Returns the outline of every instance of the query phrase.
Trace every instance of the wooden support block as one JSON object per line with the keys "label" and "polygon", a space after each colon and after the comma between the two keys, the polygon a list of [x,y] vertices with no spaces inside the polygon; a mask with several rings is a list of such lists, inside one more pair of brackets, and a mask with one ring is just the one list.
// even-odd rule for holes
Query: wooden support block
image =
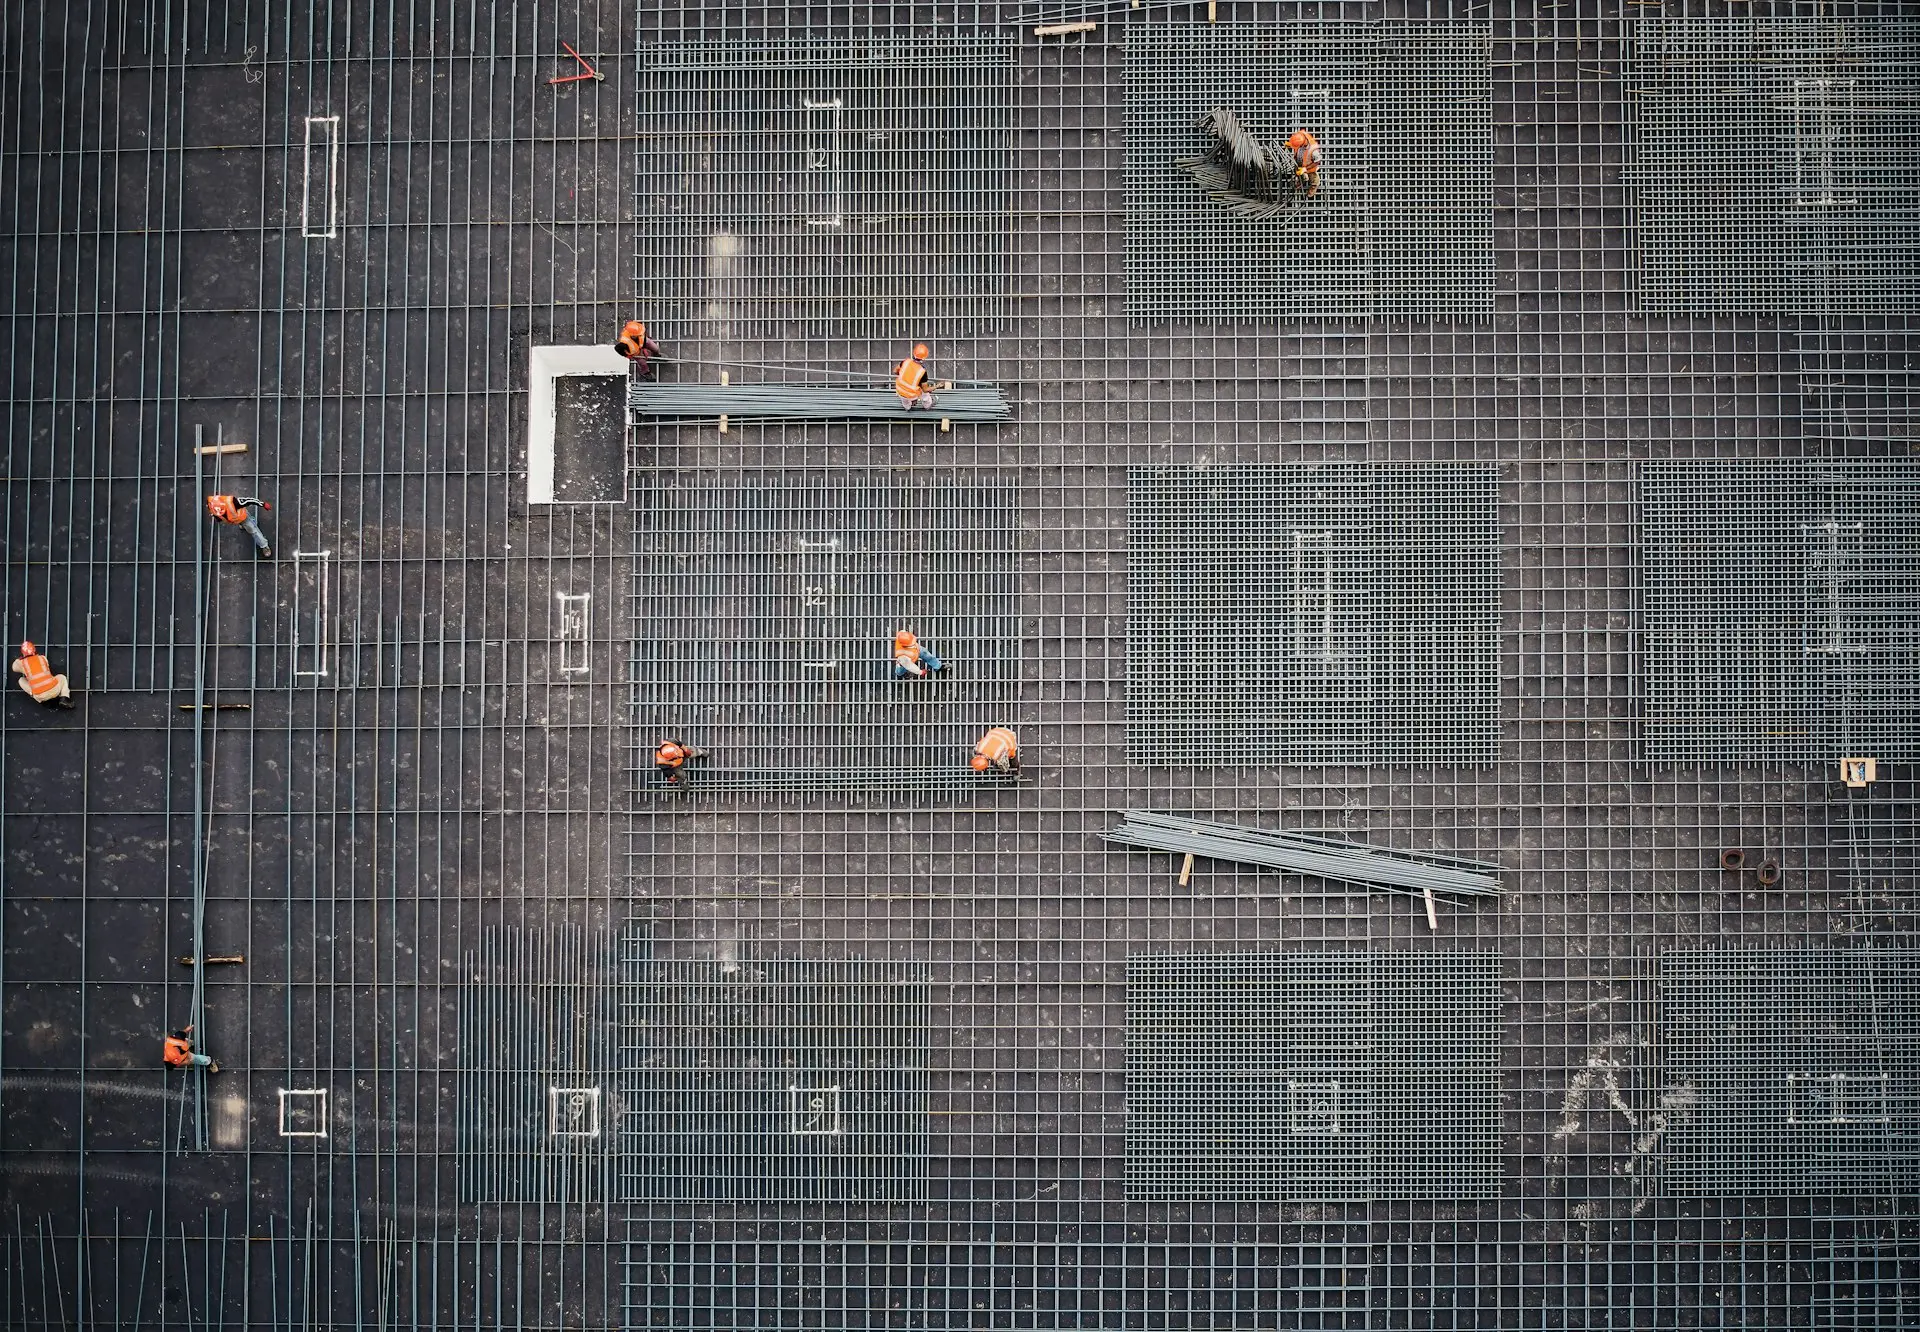
{"label": "wooden support block", "polygon": [[1217,22],[1217,0],[1209,0],[1208,9],[1208,22],[1213,23]]}
{"label": "wooden support block", "polygon": [[250,703],[212,703],[198,704],[184,703],[178,705],[179,710],[191,711],[196,709],[225,711],[230,710],[250,710]]}
{"label": "wooden support block", "polygon": [[951,418],[942,417],[940,427],[942,433],[950,433],[951,427]]}
{"label": "wooden support block", "polygon": [[1841,763],[1842,779],[1849,788],[1862,789],[1874,782],[1877,777],[1877,760],[1872,758],[1842,758]]}
{"label": "wooden support block", "polygon": [[243,442],[233,442],[199,446],[194,449],[195,453],[202,455],[212,455],[243,454],[249,452],[249,446]]}
{"label": "wooden support block", "polygon": [[1184,856],[1181,872],[1179,878],[1179,883],[1183,888],[1189,884],[1194,867],[1194,855],[1187,852]]}
{"label": "wooden support block", "polygon": [[[231,956],[209,956],[203,960],[206,965],[228,964],[233,965],[244,964],[245,960],[244,955],[233,955]],[[196,958],[189,956],[182,956],[177,959],[180,965],[191,968],[196,965]]]}
{"label": "wooden support block", "polygon": [[725,414],[719,417],[718,429],[720,434],[725,434],[729,433],[729,427],[728,418]]}
{"label": "wooden support block", "polygon": [[1431,889],[1424,889],[1423,895],[1426,917],[1431,932],[1437,932],[1438,927],[1435,898]]}
{"label": "wooden support block", "polygon": [[1088,33],[1097,30],[1098,24],[1094,21],[1075,22],[1041,25],[1034,27],[1033,34],[1037,37],[1049,37]]}
{"label": "wooden support block", "polygon": [[730,385],[730,372],[722,370],[720,374],[720,384],[724,387]]}

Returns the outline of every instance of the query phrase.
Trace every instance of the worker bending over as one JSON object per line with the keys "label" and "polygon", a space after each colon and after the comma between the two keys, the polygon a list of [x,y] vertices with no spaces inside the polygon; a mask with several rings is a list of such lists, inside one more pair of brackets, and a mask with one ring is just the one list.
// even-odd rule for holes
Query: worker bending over
{"label": "worker bending over", "polygon": [[168,1066],[180,1068],[204,1067],[211,1073],[220,1073],[220,1065],[205,1054],[192,1050],[191,1033],[194,1027],[190,1024],[184,1028],[173,1031],[165,1039],[163,1047],[163,1060]]}
{"label": "worker bending over", "polygon": [[231,495],[209,495],[206,499],[207,510],[212,517],[244,528],[252,539],[261,558],[272,558],[272,548],[252,511],[255,507],[271,511],[271,505],[260,498]]}
{"label": "worker bending over", "polygon": [[11,669],[21,676],[20,688],[38,703],[70,709],[74,707],[67,675],[53,673],[47,658],[39,653],[33,641],[22,641],[19,654]]}
{"label": "worker bending over", "polygon": [[659,344],[649,336],[645,324],[638,320],[629,320],[623,327],[613,348],[637,366],[642,377],[650,378],[656,373],[650,364],[653,358],[659,356],[661,350]]}
{"label": "worker bending over", "polygon": [[995,726],[987,731],[977,743],[971,761],[972,768],[978,772],[992,771],[1002,774],[1019,774],[1020,768],[1016,735],[1012,729],[1002,726]]}
{"label": "worker bending over", "polygon": [[923,644],[911,630],[901,630],[894,635],[893,674],[896,679],[910,676],[923,678],[945,670],[945,664],[934,652]]}
{"label": "worker bending over", "polygon": [[902,400],[904,409],[910,410],[915,407],[932,408],[935,402],[930,388],[925,362],[930,355],[930,349],[924,344],[915,344],[910,356],[898,365],[895,376],[895,392]]}
{"label": "worker bending over", "polygon": [[660,743],[655,752],[656,775],[667,784],[675,784],[679,782],[682,770],[688,761],[707,758],[708,750],[689,745],[678,739],[669,739]]}
{"label": "worker bending over", "polygon": [[1317,196],[1322,156],[1317,138],[1311,132],[1301,129],[1292,133],[1287,142],[1294,156],[1294,170],[1296,178],[1304,183],[1308,197]]}

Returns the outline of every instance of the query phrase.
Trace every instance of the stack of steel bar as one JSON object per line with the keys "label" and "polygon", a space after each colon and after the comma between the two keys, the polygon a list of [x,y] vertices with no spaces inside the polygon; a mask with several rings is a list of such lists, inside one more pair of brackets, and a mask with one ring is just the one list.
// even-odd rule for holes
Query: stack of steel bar
{"label": "stack of steel bar", "polygon": [[893,390],[789,384],[659,384],[635,381],[628,390],[629,420],[636,425],[648,419],[757,418],[837,420],[882,419],[936,423],[940,421],[991,422],[1010,419],[1010,406],[996,386],[970,385],[935,391],[932,409],[908,411]]}
{"label": "stack of steel bar", "polygon": [[1399,852],[1357,843],[1293,833],[1287,834],[1143,811],[1124,811],[1121,824],[1103,837],[1108,842],[1140,848],[1229,860],[1391,891],[1474,897],[1499,896],[1504,892],[1491,873],[1497,865],[1442,856],[1416,859]]}

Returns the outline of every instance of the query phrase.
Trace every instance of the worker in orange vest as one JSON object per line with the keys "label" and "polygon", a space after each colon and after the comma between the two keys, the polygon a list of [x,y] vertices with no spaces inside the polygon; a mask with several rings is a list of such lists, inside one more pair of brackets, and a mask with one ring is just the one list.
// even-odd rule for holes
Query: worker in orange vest
{"label": "worker in orange vest", "polygon": [[1287,142],[1293,154],[1295,176],[1306,183],[1306,191],[1309,197],[1317,195],[1319,184],[1318,178],[1322,160],[1321,150],[1316,137],[1303,128],[1292,133]]}
{"label": "worker in orange vest", "polygon": [[74,707],[67,675],[53,673],[47,658],[39,653],[33,641],[22,641],[19,655],[11,669],[21,676],[20,687],[37,702],[69,709]]}
{"label": "worker in orange vest", "polygon": [[165,1038],[163,1048],[163,1060],[168,1066],[180,1068],[204,1067],[211,1073],[221,1072],[218,1063],[205,1054],[192,1050],[191,1035],[194,1027],[190,1024],[184,1028],[173,1031]]}
{"label": "worker in orange vest", "polygon": [[911,676],[923,678],[946,669],[943,661],[920,641],[911,630],[899,630],[894,637],[893,672],[895,679]]}
{"label": "worker in orange vest", "polygon": [[1012,729],[1002,726],[995,726],[987,731],[977,743],[971,761],[972,768],[978,772],[993,771],[1004,774],[1019,774],[1020,770],[1016,735]]}
{"label": "worker in orange vest", "polygon": [[242,526],[252,539],[261,557],[272,559],[272,548],[252,511],[254,507],[271,511],[271,505],[260,498],[231,495],[207,495],[206,504],[210,516],[230,524]]}
{"label": "worker in orange vest", "polygon": [[642,377],[652,378],[656,372],[651,366],[651,360],[660,354],[661,349],[658,343],[649,336],[645,324],[638,320],[629,320],[624,325],[614,347],[620,354],[637,365]]}
{"label": "worker in orange vest", "polygon": [[708,750],[689,745],[678,739],[669,739],[660,743],[655,752],[656,773],[666,784],[676,784],[680,779],[681,771],[688,761],[707,758]]}
{"label": "worker in orange vest", "polygon": [[915,407],[932,408],[935,399],[929,390],[927,369],[924,363],[930,355],[930,349],[924,344],[915,344],[910,356],[898,365],[895,376],[895,391],[902,401],[905,409],[910,410]]}

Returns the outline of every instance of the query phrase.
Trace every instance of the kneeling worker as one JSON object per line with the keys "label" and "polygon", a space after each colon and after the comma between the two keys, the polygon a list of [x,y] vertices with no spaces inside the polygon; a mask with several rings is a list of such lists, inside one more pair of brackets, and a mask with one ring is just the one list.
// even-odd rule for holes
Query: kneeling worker
{"label": "kneeling worker", "polygon": [[893,659],[894,665],[893,675],[896,679],[910,676],[924,678],[933,673],[944,672],[945,664],[932,650],[924,645],[911,630],[901,630],[895,634]]}
{"label": "kneeling worker", "polygon": [[1016,735],[1012,729],[1002,726],[995,726],[987,731],[977,743],[971,761],[972,768],[978,772],[992,771],[1003,774],[1019,774],[1020,768]]}
{"label": "kneeling worker", "polygon": [[688,761],[706,758],[709,752],[705,749],[689,745],[677,739],[664,740],[657,748],[655,756],[656,773],[665,783],[672,784],[679,781],[682,768]]}
{"label": "kneeling worker", "polygon": [[192,1050],[191,1035],[194,1027],[190,1024],[184,1028],[173,1031],[165,1038],[163,1048],[163,1060],[167,1065],[180,1068],[203,1067],[212,1073],[220,1073],[220,1067],[210,1056]]}
{"label": "kneeling worker", "polygon": [[67,675],[53,673],[47,658],[38,652],[36,645],[30,641],[23,641],[20,646],[20,654],[12,664],[12,671],[22,677],[18,685],[38,703],[70,709],[74,707]]}
{"label": "kneeling worker", "polygon": [[917,406],[931,409],[935,403],[928,381],[928,373],[924,362],[930,355],[929,347],[916,343],[909,358],[902,361],[896,369],[895,390],[907,411]]}

